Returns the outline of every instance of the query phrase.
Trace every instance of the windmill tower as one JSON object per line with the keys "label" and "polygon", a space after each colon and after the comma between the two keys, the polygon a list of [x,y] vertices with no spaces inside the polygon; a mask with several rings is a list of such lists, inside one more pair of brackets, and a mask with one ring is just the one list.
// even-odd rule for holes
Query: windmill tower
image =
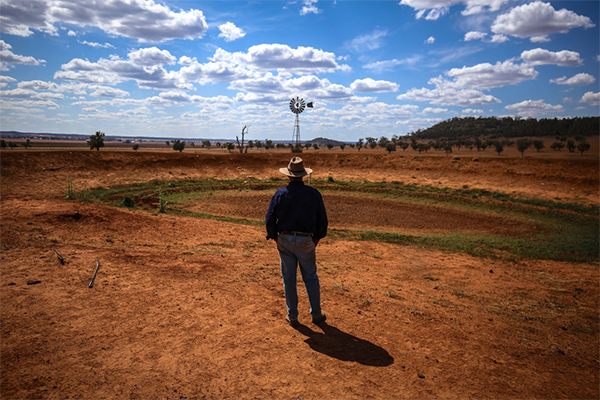
{"label": "windmill tower", "polygon": [[293,133],[292,140],[292,144],[295,148],[300,145],[300,133],[299,114],[303,112],[306,107],[313,108],[313,102],[306,103],[302,98],[297,97],[291,99],[289,106],[291,111],[295,114],[295,120]]}

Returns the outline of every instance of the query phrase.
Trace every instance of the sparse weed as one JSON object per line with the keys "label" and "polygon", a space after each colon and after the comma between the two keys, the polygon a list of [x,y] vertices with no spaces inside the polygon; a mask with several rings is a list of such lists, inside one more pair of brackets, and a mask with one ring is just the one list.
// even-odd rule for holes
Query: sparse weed
{"label": "sparse weed", "polygon": [[121,201],[120,206],[129,208],[133,208],[135,207],[135,203],[133,199],[128,195],[125,195],[123,198],[122,203]]}
{"label": "sparse weed", "polygon": [[159,191],[158,197],[159,201],[159,208],[158,212],[161,213],[166,213],[167,206],[168,202],[165,199],[163,195],[162,191]]}
{"label": "sparse weed", "polygon": [[361,296],[360,301],[362,306],[367,307],[372,305],[372,302],[370,298],[365,296]]}
{"label": "sparse weed", "polygon": [[348,291],[348,289],[344,286],[343,281],[339,284],[335,284],[333,285],[333,289],[341,291]]}
{"label": "sparse weed", "polygon": [[65,195],[65,198],[69,200],[73,200],[77,197],[76,196],[74,189],[73,183],[71,178],[68,178],[67,183],[67,191]]}
{"label": "sparse weed", "polygon": [[398,299],[399,297],[397,293],[393,290],[391,289],[389,289],[384,292],[384,295],[394,299]]}

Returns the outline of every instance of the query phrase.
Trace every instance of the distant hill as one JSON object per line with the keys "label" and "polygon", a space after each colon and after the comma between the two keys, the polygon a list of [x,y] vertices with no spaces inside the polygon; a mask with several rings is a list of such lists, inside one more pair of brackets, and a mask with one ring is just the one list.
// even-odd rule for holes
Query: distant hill
{"label": "distant hill", "polygon": [[503,137],[507,138],[552,136],[567,137],[598,135],[600,117],[583,117],[559,119],[526,119],[507,117],[500,118],[494,117],[457,117],[441,122],[429,128],[415,132],[411,136],[417,139],[427,139],[454,140],[462,138],[489,137],[487,138]]}
{"label": "distant hill", "polygon": [[331,139],[319,137],[305,142],[311,144],[309,145],[318,144],[320,148],[321,147],[326,146],[329,144],[331,144],[336,147],[346,143],[339,141]]}

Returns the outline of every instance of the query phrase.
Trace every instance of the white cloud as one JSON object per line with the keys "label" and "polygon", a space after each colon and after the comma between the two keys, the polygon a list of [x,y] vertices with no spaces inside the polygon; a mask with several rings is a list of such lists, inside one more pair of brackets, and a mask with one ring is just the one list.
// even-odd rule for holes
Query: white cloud
{"label": "white cloud", "polygon": [[600,92],[595,93],[591,91],[590,92],[586,92],[582,97],[580,101],[582,103],[587,103],[591,106],[595,106],[596,107],[600,106]]}
{"label": "white cloud", "polygon": [[57,71],[54,75],[54,79],[59,79],[86,83],[114,85],[126,81],[132,80],[136,81],[139,87],[146,88],[163,89],[184,88],[189,89],[193,88],[187,82],[183,82],[177,74],[165,70],[161,64],[174,64],[177,59],[167,51],[152,47],[129,52],[129,59],[125,60],[121,59],[117,56],[112,56],[108,59],[100,58],[96,63],[80,59],[74,59],[61,66],[61,71]]}
{"label": "white cloud", "polygon": [[560,113],[564,111],[564,107],[561,105],[555,105],[547,104],[542,100],[527,100],[522,102],[506,106],[505,109],[517,112],[517,115],[529,117],[535,117],[547,115],[555,115],[556,113]]}
{"label": "white cloud", "polygon": [[47,62],[44,60],[39,60],[33,57],[29,56],[24,56],[15,54],[10,50],[12,46],[4,41],[0,39],[0,71],[6,71],[14,64],[20,64],[36,66]]}
{"label": "white cloud", "polygon": [[14,78],[7,76],[0,76],[0,82],[15,82],[18,81]]}
{"label": "white cloud", "polygon": [[496,34],[492,36],[491,42],[494,43],[503,43],[509,40],[510,40],[506,35],[500,34]]}
{"label": "white cloud", "polygon": [[96,48],[115,48],[112,44],[108,43],[102,44],[94,42],[80,41],[78,41],[79,43],[90,46]]}
{"label": "white cloud", "polygon": [[444,80],[441,77],[430,79],[429,84],[433,84],[436,88],[432,89],[423,88],[419,89],[414,88],[396,98],[399,100],[416,101],[421,101],[428,102],[435,105],[454,106],[469,106],[496,103],[500,103],[500,100],[491,95],[487,95],[480,91],[475,89],[464,89],[458,88],[451,82]]}
{"label": "white cloud", "polygon": [[107,97],[111,98],[118,97],[122,97],[129,96],[129,93],[120,89],[108,87],[98,87],[94,92],[90,93],[91,96],[98,97]]}
{"label": "white cloud", "polygon": [[468,16],[489,11],[498,11],[503,4],[508,2],[510,0],[402,0],[399,4],[409,6],[418,11],[415,18],[420,19],[427,13],[424,19],[431,20],[435,20],[444,15],[449,11],[449,7],[459,4],[463,4],[467,7],[462,11],[462,15]]}
{"label": "white cloud", "polygon": [[187,66],[191,65],[196,61],[197,61],[195,57],[193,59],[187,56],[181,56],[178,62],[181,65]]}
{"label": "white cloud", "polygon": [[303,0],[303,6],[299,13],[302,15],[313,14],[317,14],[321,13],[321,10],[316,7],[315,4],[319,1],[317,0]]}
{"label": "white cloud", "polygon": [[245,36],[246,34],[244,31],[231,22],[227,22],[227,23],[218,26],[221,32],[218,36],[224,38],[225,41],[230,42],[241,38]]}
{"label": "white cloud", "polygon": [[99,28],[110,34],[137,39],[142,42],[160,42],[172,39],[193,39],[202,37],[208,28],[203,12],[197,9],[173,11],[167,6],[157,3],[153,0],[115,0],[99,5],[96,0],[65,0],[57,1],[35,0],[5,0],[2,5],[2,12],[0,16],[0,30],[4,33],[22,36],[29,36],[33,34],[32,29],[48,33],[57,36],[57,28],[53,25],[64,23],[79,26],[90,26]]}
{"label": "white cloud", "polygon": [[156,47],[152,47],[150,48],[144,48],[132,51],[128,54],[128,58],[135,64],[145,66],[151,66],[169,64],[175,64],[177,60],[169,51],[165,50],[161,50]]}
{"label": "white cloud", "polygon": [[223,62],[245,66],[255,69],[264,70],[282,70],[294,73],[308,73],[331,72],[339,69],[343,70],[349,68],[346,66],[341,66],[337,64],[335,54],[310,47],[299,47],[295,49],[283,44],[261,44],[249,48],[247,53],[230,53],[218,48],[211,60],[215,62]]}
{"label": "white cloud", "polygon": [[361,53],[378,49],[383,46],[383,39],[387,36],[388,32],[387,30],[381,30],[377,29],[371,33],[359,36],[353,39],[353,40],[346,44],[347,48],[356,53]]}
{"label": "white cloud", "polygon": [[481,40],[483,40],[487,35],[487,33],[474,31],[470,31],[465,34],[464,41]]}
{"label": "white cloud", "polygon": [[422,112],[424,114],[439,114],[448,113],[449,111],[448,109],[444,108],[438,108],[426,107],[428,108],[424,108]]}
{"label": "white cloud", "polygon": [[469,109],[464,109],[462,112],[463,115],[479,115],[484,114],[484,110],[479,109],[475,109],[467,108]]}
{"label": "white cloud", "polygon": [[550,82],[560,85],[588,85],[593,83],[596,81],[595,77],[589,74],[585,73],[579,73],[572,77],[567,79],[566,76],[559,78],[555,79],[551,79]]}
{"label": "white cloud", "polygon": [[426,20],[435,21],[449,12],[449,8],[447,7],[443,7],[439,8],[431,9],[425,16],[426,10],[419,10],[419,11],[416,16],[418,20],[419,19],[422,18],[424,14]]}
{"label": "white cloud", "polygon": [[57,93],[42,92],[38,92],[31,90],[19,88],[11,90],[4,91],[0,91],[0,96],[4,99],[16,99],[39,100],[43,101],[54,100],[60,100],[64,99],[64,95]]}
{"label": "white cloud", "polygon": [[69,36],[77,36],[77,33],[72,30],[69,30],[67,34]]}
{"label": "white cloud", "polygon": [[[488,34],[484,32],[470,31],[465,34],[464,41],[467,42],[467,41],[480,40],[484,41],[487,37]],[[503,43],[509,40],[508,36],[501,34],[496,34],[487,42],[496,43]]]}
{"label": "white cloud", "polygon": [[358,79],[353,82],[350,86],[351,89],[356,92],[374,92],[378,93],[389,92],[395,92],[399,90],[399,85],[395,83],[387,81],[381,80],[376,81],[370,78],[364,79]]}
{"label": "white cloud", "polygon": [[574,67],[582,65],[582,61],[579,53],[571,51],[565,50],[557,52],[553,52],[539,48],[521,52],[521,58],[528,63],[535,66],[538,65],[546,65],[550,64],[568,67]]}
{"label": "white cloud", "polygon": [[419,55],[401,60],[396,59],[380,61],[375,62],[364,65],[363,68],[371,70],[378,72],[387,71],[391,71],[395,66],[402,65],[413,65],[422,59],[422,56]]}
{"label": "white cloud", "polygon": [[521,38],[529,38],[533,41],[538,41],[547,40],[548,35],[556,33],[565,33],[574,28],[590,28],[595,26],[588,17],[578,15],[571,11],[564,9],[556,11],[550,3],[544,3],[540,1],[536,1],[531,3],[515,7],[510,12],[497,17],[491,28],[494,33],[509,35]]}
{"label": "white cloud", "polygon": [[435,42],[435,38],[432,36],[431,36],[424,42],[427,44],[433,44]]}
{"label": "white cloud", "polygon": [[531,65],[523,63],[519,65],[515,64],[511,61],[506,61],[502,63],[498,62],[494,65],[487,63],[478,64],[472,67],[454,68],[447,72],[448,76],[455,78],[453,85],[458,88],[487,89],[517,84],[523,81],[528,80],[535,79],[538,74]]}

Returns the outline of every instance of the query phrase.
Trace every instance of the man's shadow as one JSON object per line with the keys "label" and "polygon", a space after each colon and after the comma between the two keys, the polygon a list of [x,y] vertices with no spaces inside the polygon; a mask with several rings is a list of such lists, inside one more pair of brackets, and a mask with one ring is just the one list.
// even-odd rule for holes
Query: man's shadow
{"label": "man's shadow", "polygon": [[385,367],[392,364],[394,361],[393,357],[384,349],[368,341],[356,337],[350,334],[344,332],[324,322],[318,325],[323,331],[323,333],[313,331],[308,326],[302,325],[296,328],[299,332],[308,337],[305,341],[313,350],[324,354],[342,361],[354,361],[364,365]]}

